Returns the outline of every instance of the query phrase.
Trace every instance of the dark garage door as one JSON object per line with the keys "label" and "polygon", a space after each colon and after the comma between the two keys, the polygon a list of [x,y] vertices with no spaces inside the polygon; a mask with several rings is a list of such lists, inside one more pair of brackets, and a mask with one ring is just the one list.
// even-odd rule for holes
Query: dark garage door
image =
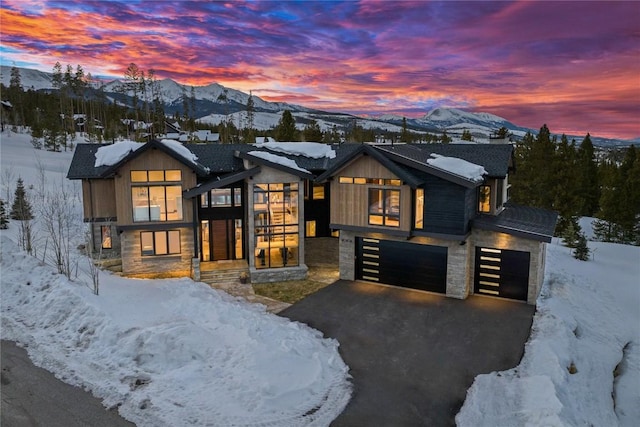
{"label": "dark garage door", "polygon": [[358,237],[356,242],[357,246],[356,275],[357,279],[441,293],[446,293],[447,248],[443,247],[415,244],[411,243]]}
{"label": "dark garage door", "polygon": [[513,299],[526,301],[528,292],[530,253],[527,252],[480,247],[476,247],[475,268],[475,293],[479,294],[490,295]]}

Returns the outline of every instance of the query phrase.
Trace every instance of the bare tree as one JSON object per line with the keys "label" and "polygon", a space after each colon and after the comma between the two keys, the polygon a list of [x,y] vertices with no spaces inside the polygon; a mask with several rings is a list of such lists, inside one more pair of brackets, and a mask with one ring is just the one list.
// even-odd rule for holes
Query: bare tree
{"label": "bare tree", "polygon": [[85,250],[87,257],[89,265],[89,275],[92,281],[91,286],[92,284],[91,290],[92,289],[95,295],[99,295],[100,269],[98,264],[102,258],[102,246],[101,244],[100,249],[97,254],[98,255],[94,254],[93,248],[94,240],[92,231],[93,229],[92,223],[88,229],[85,236]]}

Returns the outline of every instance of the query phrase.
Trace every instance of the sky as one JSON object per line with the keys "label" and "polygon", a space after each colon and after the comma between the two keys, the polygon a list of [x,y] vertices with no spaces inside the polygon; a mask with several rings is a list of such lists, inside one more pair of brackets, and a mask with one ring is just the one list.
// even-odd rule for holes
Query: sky
{"label": "sky", "polygon": [[55,62],[81,66],[93,75],[120,77],[132,61],[144,70],[155,70],[156,76],[191,85],[219,84],[254,94],[268,101],[283,101],[321,110],[373,115],[390,114],[419,118],[434,108],[449,107],[496,114],[518,125],[537,129],[546,123],[552,132],[628,139],[640,137],[640,2],[566,2],[554,1],[520,2],[290,1],[86,1],[2,0],[0,11],[0,64],[51,71]]}

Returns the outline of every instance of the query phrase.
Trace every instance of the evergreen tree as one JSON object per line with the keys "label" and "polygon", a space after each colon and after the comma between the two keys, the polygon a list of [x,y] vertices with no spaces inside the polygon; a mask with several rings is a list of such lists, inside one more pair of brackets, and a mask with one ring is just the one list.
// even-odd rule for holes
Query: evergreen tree
{"label": "evergreen tree", "polygon": [[581,233],[581,228],[578,223],[577,217],[571,217],[561,234],[564,245],[570,248],[576,248],[577,246],[579,237]]}
{"label": "evergreen tree", "polygon": [[446,130],[445,130],[442,135],[440,139],[443,144],[447,144],[451,142],[453,140],[447,134]]}
{"label": "evergreen tree", "polygon": [[5,206],[5,204],[4,200],[0,199],[0,229],[7,229],[8,227],[8,218]]}
{"label": "evergreen tree", "polygon": [[407,128],[407,122],[406,117],[403,117],[402,122],[402,129],[400,137],[400,141],[405,143],[410,142],[410,135]]}
{"label": "evergreen tree", "polygon": [[634,145],[631,145],[627,150],[623,161],[619,169],[619,183],[620,188],[619,205],[619,216],[616,222],[620,225],[622,233],[621,240],[624,243],[630,243],[635,240],[634,231],[640,218],[640,162]]}
{"label": "evergreen tree", "polygon": [[568,225],[579,212],[578,183],[579,172],[577,169],[577,155],[574,142],[570,146],[567,137],[563,134],[555,155],[554,160],[553,168],[550,172],[556,178],[552,183],[556,185],[548,190],[554,195],[552,208],[558,212],[560,216],[556,229],[557,233],[562,233]]}
{"label": "evergreen tree", "polygon": [[583,216],[593,216],[597,212],[600,196],[600,188],[598,178],[598,172],[597,165],[595,161],[594,148],[589,134],[587,134],[580,145],[577,156],[579,174],[577,193],[580,205],[579,210],[579,214]]}
{"label": "evergreen tree", "polygon": [[14,196],[14,200],[11,211],[10,215],[11,219],[18,220],[29,220],[33,219],[32,209],[30,204],[27,198],[23,182],[21,178],[18,178],[17,185]]}
{"label": "evergreen tree", "polygon": [[296,129],[295,120],[293,116],[289,110],[285,110],[282,115],[277,126],[275,127],[276,138],[278,141],[283,142],[296,141],[296,135],[297,131]]}
{"label": "evergreen tree", "polygon": [[462,134],[461,136],[461,140],[469,141],[473,141],[473,137],[471,133],[468,129],[464,129]]}
{"label": "evergreen tree", "polygon": [[588,246],[586,237],[583,233],[579,233],[575,248],[574,248],[573,253],[573,257],[579,260],[586,261],[589,259],[590,250]]}
{"label": "evergreen tree", "polygon": [[305,141],[310,142],[321,142],[323,138],[323,134],[321,129],[319,125],[316,120],[311,120],[305,127],[303,131],[303,136]]}

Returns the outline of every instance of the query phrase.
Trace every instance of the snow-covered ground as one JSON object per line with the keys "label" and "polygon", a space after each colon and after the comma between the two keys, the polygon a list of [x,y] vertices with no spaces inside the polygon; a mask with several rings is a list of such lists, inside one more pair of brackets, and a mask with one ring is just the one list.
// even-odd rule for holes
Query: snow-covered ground
{"label": "snow-covered ground", "polygon": [[[15,340],[25,345],[35,363],[48,369],[67,382],[83,386],[105,400],[106,406],[119,406],[120,414],[140,425],[327,425],[345,408],[351,393],[348,370],[337,352],[338,343],[301,324],[266,313],[262,307],[245,303],[190,279],[134,280],[102,273],[99,297],[90,291],[86,259],[77,253],[78,275],[72,282],[55,273],[55,269],[19,251],[15,245],[16,223],[0,233],[2,338]],[[572,259],[570,252],[556,240],[548,246],[546,278],[530,337],[521,365],[511,370],[477,377],[455,422],[462,426],[636,426],[640,419],[640,247],[589,242],[593,257],[588,263]],[[26,187],[43,185],[52,188],[68,185],[80,195],[78,184],[64,179],[72,153],[52,153],[33,149],[26,134],[0,134],[2,194],[21,175]],[[592,236],[588,218],[580,222],[587,236]]]}
{"label": "snow-covered ground", "polygon": [[[351,393],[348,369],[339,355],[337,341],[323,338],[321,333],[304,325],[266,312],[263,306],[249,303],[188,279],[143,280],[127,279],[104,272],[100,276],[100,294],[96,297],[91,289],[87,258],[78,252],[73,256],[78,272],[71,281],[41,260],[45,253],[41,246],[35,258],[21,252],[16,244],[18,227],[14,220],[8,229],[0,232],[1,303],[2,339],[14,340],[25,346],[32,360],[66,382],[86,388],[103,400],[106,407],[117,407],[122,416],[140,426],[216,425],[261,426],[327,426],[347,406]],[[27,135],[3,133],[0,137],[3,184],[15,186],[15,178],[22,176],[28,193],[36,192],[41,184],[49,190],[62,185],[72,154],[34,150]],[[38,245],[45,241],[36,216],[34,223]],[[82,243],[83,227],[79,222],[77,238]]]}
{"label": "snow-covered ground", "polygon": [[[555,240],[548,246],[545,282],[538,301],[530,338],[525,348],[525,353],[519,366],[507,371],[478,376],[468,392],[466,401],[456,419],[458,426],[640,426],[640,247],[596,242],[588,242],[594,258],[586,262],[575,260],[568,249]],[[592,234],[587,220],[580,222],[588,235]]]}

